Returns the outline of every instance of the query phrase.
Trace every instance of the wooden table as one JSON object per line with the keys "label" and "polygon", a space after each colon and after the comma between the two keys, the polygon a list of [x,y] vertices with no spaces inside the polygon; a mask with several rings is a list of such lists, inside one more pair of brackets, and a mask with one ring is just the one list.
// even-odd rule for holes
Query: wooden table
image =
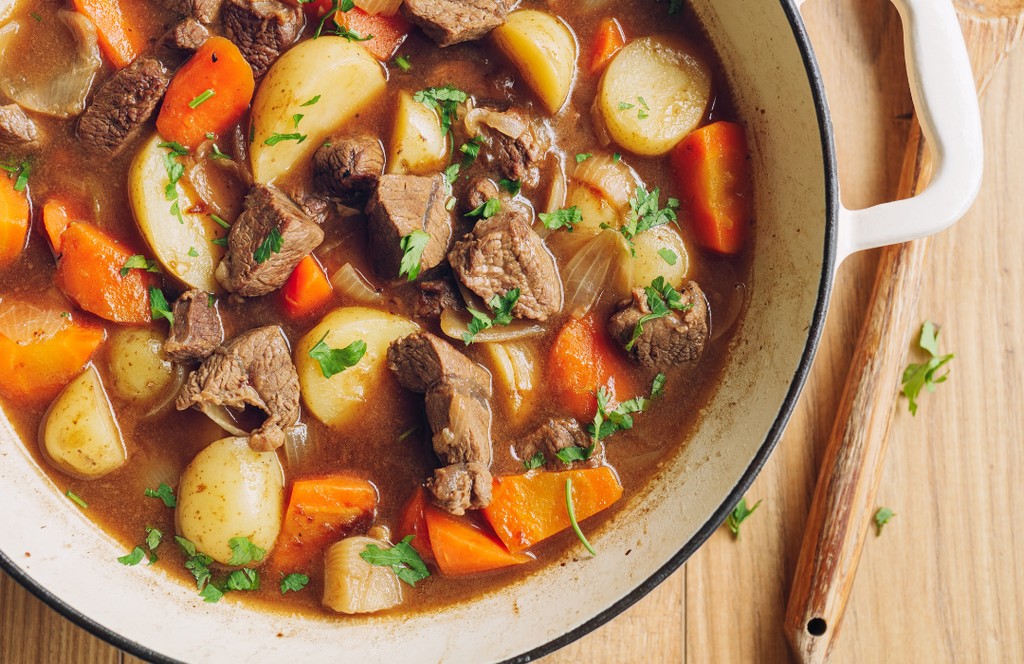
{"label": "wooden table", "polygon": [[[949,381],[921,399],[917,416],[912,418],[900,399],[878,502],[897,513],[880,537],[869,537],[835,652],[833,662],[1024,662],[1024,500],[1024,363],[1024,51],[1006,61],[982,104],[986,143],[986,175],[981,194],[968,216],[933,241],[918,317],[941,325],[940,349],[957,354]],[[750,501],[764,499],[759,511],[744,524],[741,542],[721,528],[682,569],[646,598],[607,626],[543,660],[546,664],[672,662],[789,662],[781,625],[813,487],[874,276],[877,254],[869,252],[851,259],[841,268],[824,339],[804,394],[784,438],[748,494]],[[805,8],[805,18],[821,64],[837,131],[844,204],[862,208],[894,197],[912,108],[907,87],[899,16],[886,0],[812,0]],[[0,664],[101,664],[137,661],[76,628],[0,573]]]}

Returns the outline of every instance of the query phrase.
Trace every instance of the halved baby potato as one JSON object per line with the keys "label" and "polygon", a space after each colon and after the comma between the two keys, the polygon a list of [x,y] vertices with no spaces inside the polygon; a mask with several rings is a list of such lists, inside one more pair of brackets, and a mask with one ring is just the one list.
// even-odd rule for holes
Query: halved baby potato
{"label": "halved baby potato", "polygon": [[507,22],[492,31],[491,35],[497,45],[514,64],[548,112],[553,115],[565,104],[571,90],[575,74],[578,49],[575,37],[567,25],[553,15],[534,10],[518,10],[509,14]]}
{"label": "halved baby potato", "polygon": [[163,351],[164,335],[154,329],[138,328],[124,328],[113,333],[107,348],[107,356],[113,390],[122,398],[146,402],[162,394],[174,377],[174,369],[172,363]]}
{"label": "halved baby potato", "polygon": [[[689,270],[689,261],[687,249],[678,231],[670,224],[666,224],[637,235],[633,240],[635,256],[634,265],[634,286],[639,287],[650,286],[655,278],[661,276],[677,290],[681,290],[686,283]],[[670,264],[666,257],[675,261]]]}
{"label": "halved baby potato", "polygon": [[440,118],[436,111],[413,99],[412,95],[402,90],[399,95],[398,111],[388,155],[387,174],[431,175],[444,169],[447,164],[447,146],[446,135],[442,132]]}

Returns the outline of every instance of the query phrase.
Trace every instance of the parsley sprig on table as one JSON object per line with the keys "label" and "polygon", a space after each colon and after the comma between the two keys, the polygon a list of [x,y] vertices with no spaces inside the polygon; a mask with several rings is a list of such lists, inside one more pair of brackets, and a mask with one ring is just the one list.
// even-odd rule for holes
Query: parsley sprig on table
{"label": "parsley sprig on table", "polygon": [[938,330],[930,321],[925,321],[922,327],[919,343],[920,347],[932,356],[925,364],[910,364],[905,370],[902,378],[903,392],[909,399],[909,409],[912,415],[916,415],[917,407],[916,399],[920,394],[922,387],[928,392],[934,392],[938,383],[946,382],[949,370],[939,378],[935,378],[936,371],[955,357],[953,353],[943,356],[939,355],[937,342]]}
{"label": "parsley sprig on table", "polygon": [[883,528],[895,514],[891,509],[882,506],[876,513],[874,518],[877,530],[876,532],[876,536],[880,536]]}
{"label": "parsley sprig on table", "polygon": [[372,565],[390,567],[401,580],[414,588],[417,582],[430,576],[429,571],[419,555],[411,545],[414,535],[410,535],[390,549],[381,549],[378,545],[370,544],[359,554],[361,558]]}
{"label": "parsley sprig on table", "polygon": [[727,518],[726,523],[732,533],[736,536],[737,540],[741,540],[740,529],[740,524],[753,514],[762,501],[760,499],[749,511],[747,508],[746,498],[742,497],[732,512]]}
{"label": "parsley sprig on table", "polygon": [[645,288],[648,305],[651,313],[644,316],[637,322],[632,337],[625,348],[629,352],[643,333],[643,324],[669,315],[671,310],[686,311],[694,307],[693,303],[684,303],[680,294],[660,275],[653,281],[651,286]]}
{"label": "parsley sprig on table", "polygon": [[505,326],[509,325],[513,320],[512,311],[518,301],[522,291],[517,288],[510,291],[504,296],[495,294],[487,304],[496,315],[493,319],[487,314],[470,308],[466,308],[472,317],[468,327],[468,332],[463,334],[463,340],[468,347],[478,333],[498,325]]}

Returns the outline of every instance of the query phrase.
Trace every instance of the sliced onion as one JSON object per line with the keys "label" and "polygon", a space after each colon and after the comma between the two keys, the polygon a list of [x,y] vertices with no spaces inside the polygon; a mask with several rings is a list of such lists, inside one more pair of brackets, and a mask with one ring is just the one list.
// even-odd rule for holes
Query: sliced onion
{"label": "sliced onion", "polygon": [[384,16],[392,16],[396,14],[403,0],[354,0],[354,4],[368,14],[380,14]]}
{"label": "sliced onion", "polygon": [[565,207],[567,191],[566,179],[562,165],[560,163],[552,179],[548,200],[544,212],[550,214]]}
{"label": "sliced onion", "polygon": [[184,365],[175,363],[171,381],[167,386],[160,399],[146,414],[142,416],[142,420],[149,420],[161,417],[171,409],[189,373]]}
{"label": "sliced onion", "polygon": [[465,124],[469,136],[478,136],[483,134],[481,125],[485,125],[513,139],[517,139],[527,131],[528,127],[527,121],[516,111],[500,112],[485,108],[475,108],[466,113]]}
{"label": "sliced onion", "polygon": [[251,432],[240,428],[230,409],[225,406],[221,406],[208,403],[203,403],[199,409],[219,426],[233,436],[246,437],[250,436]]}
{"label": "sliced onion", "polygon": [[564,276],[566,311],[576,318],[581,318],[594,306],[605,289],[611,287],[614,295],[618,297],[623,284],[632,284],[632,258],[621,234],[611,229],[603,231],[576,253],[565,268]]}
{"label": "sliced onion", "polygon": [[155,490],[163,483],[173,488],[178,482],[180,476],[180,472],[163,460],[154,464],[149,464],[147,470],[143,475],[143,480],[146,487]]}
{"label": "sliced onion", "polygon": [[643,186],[640,178],[621,158],[616,162],[612,156],[601,154],[585,160],[578,164],[573,176],[576,181],[589,184],[603,193],[606,200],[622,212],[629,210],[629,200],[636,195],[637,186]]}
{"label": "sliced onion", "polygon": [[234,133],[232,137],[233,141],[234,153],[236,161],[239,166],[238,170],[238,174],[243,183],[248,187],[253,184],[253,177],[248,152],[248,140],[247,131],[244,127],[243,122],[236,125]]}
{"label": "sliced onion", "polygon": [[347,263],[334,273],[330,280],[333,287],[344,296],[363,304],[373,304],[383,301],[383,295],[374,288],[350,263]]}
{"label": "sliced onion", "polygon": [[60,311],[53,309],[42,309],[30,304],[17,301],[0,301],[0,333],[7,337],[11,341],[19,345],[25,345],[29,343],[46,341],[51,338],[66,325],[67,320]]}
{"label": "sliced onion", "polygon": [[284,447],[287,460],[290,468],[300,465],[308,456],[312,450],[312,444],[307,427],[304,423],[285,428],[285,440]]}
{"label": "sliced onion", "polygon": [[[541,335],[547,332],[547,328],[537,321],[526,319],[516,319],[507,326],[498,326],[486,329],[476,334],[473,338],[474,342],[487,343],[512,341]],[[456,311],[452,308],[447,308],[442,313],[440,323],[442,331],[449,337],[462,342],[465,336],[469,331],[469,324],[473,317],[467,311]]]}
{"label": "sliced onion", "polygon": [[600,146],[606,148],[612,143],[612,138],[610,133],[607,128],[603,113],[600,108],[599,104],[595,101],[591,108],[591,115],[592,125],[598,140]]}

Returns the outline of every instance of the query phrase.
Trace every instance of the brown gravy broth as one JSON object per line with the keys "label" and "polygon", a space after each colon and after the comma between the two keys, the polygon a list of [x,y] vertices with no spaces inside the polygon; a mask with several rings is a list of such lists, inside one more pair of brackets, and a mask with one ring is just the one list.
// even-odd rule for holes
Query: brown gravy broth
{"label": "brown gravy broth", "polygon": [[[96,481],[78,480],[53,469],[39,452],[38,436],[46,405],[2,401],[27,447],[62,492],[71,490],[89,504],[84,513],[124,545],[126,553],[144,541],[147,527],[155,527],[166,533],[154,568],[194,585],[174,542],[174,514],[158,500],[144,497],[144,490],[170,477],[172,482],[200,450],[226,434],[197,411],[175,412],[145,420],[144,409],[111,395],[130,459],[122,468]],[[381,493],[376,524],[395,528],[402,506],[437,466],[421,396],[407,393],[385,367],[384,388],[364,405],[359,418],[344,430],[331,430],[306,411],[301,420],[308,428],[314,450],[300,467],[285,466],[286,482],[343,471],[372,481]],[[14,264],[0,271],[0,297],[61,301],[54,280],[54,260],[38,218],[41,205],[52,194],[73,193],[95,201],[95,222],[107,231],[143,248],[127,197],[128,169],[147,130],[107,167],[90,161],[75,143],[76,119],[60,120],[32,114],[48,140],[33,152],[34,168],[28,189],[36,208],[28,247]],[[683,36],[698,49],[716,73],[707,121],[735,118],[718,62],[695,17],[687,10],[669,17],[668,3],[651,0],[606,4],[606,10],[583,15],[576,0],[526,1],[520,6],[554,10],[573,28],[580,46],[580,65],[570,105],[548,123],[556,139],[537,188],[522,191],[542,209],[556,157],[571,174],[576,154],[602,151],[592,127],[589,112],[600,77],[589,75],[589,50],[600,21],[610,14],[620,21],[628,38],[671,33]],[[608,464],[616,470],[626,493],[616,505],[583,523],[586,533],[614,526],[615,514],[655,476],[664,459],[684,445],[721,373],[731,335],[716,328],[699,362],[670,371],[665,395],[648,412],[635,416],[636,427],[605,439]],[[357,117],[349,129],[378,135],[387,145],[398,91],[452,84],[485,102],[506,94],[536,117],[547,117],[513,67],[485,40],[440,50],[416,28],[398,52],[413,63],[409,73],[391,65],[386,94],[375,107]],[[452,604],[476,593],[493,591],[562,558],[577,541],[569,529],[532,548],[536,562],[469,577],[446,578],[437,573],[407,592],[398,613]],[[737,308],[751,254],[730,261],[700,252],[682,215],[679,226],[689,252],[690,276],[707,292],[715,325],[721,326],[722,309]],[[527,421],[515,427],[498,390],[492,402],[495,476],[523,472],[511,445],[551,416],[562,416],[553,386],[543,385],[538,407]],[[279,324],[293,344],[319,322],[319,316],[295,323],[282,314],[276,294],[232,305],[225,297],[218,302],[228,338],[256,326]],[[372,276],[362,217],[352,217],[326,228],[326,241],[314,252],[330,274],[347,261]],[[322,561],[305,570],[311,582],[303,592],[281,595],[277,579],[265,578],[258,592],[228,593],[226,601],[253,600],[263,605],[321,614]],[[676,193],[668,158],[642,158],[614,146],[650,189],[661,187],[661,203]],[[151,3],[129,2],[138,21],[157,40],[177,19]],[[55,0],[26,3],[15,19],[32,29],[36,12],[46,24],[65,3]],[[391,284],[382,309],[411,317],[407,284]],[[30,51],[17,55],[24,67],[42,66],[54,39],[43,32]],[[559,230],[548,242],[562,268],[580,243]],[[535,339],[545,359],[566,316],[563,312],[547,323],[549,333]],[[292,172],[280,188],[312,188],[308,164]],[[91,359],[108,385],[110,376],[103,345]],[[635,383],[648,391],[655,373],[633,366]],[[451,342],[484,367],[489,363],[480,348]],[[614,306],[606,297],[594,308],[599,321],[606,322]],[[183,289],[168,278],[164,291],[174,296]],[[419,321],[428,330],[443,337],[436,321]],[[337,295],[330,308],[354,304]],[[108,65],[93,87],[113,72]],[[309,38],[316,26],[313,21],[302,38]],[[398,438],[412,427],[418,428],[401,442]],[[105,322],[109,334],[119,326]],[[165,332],[165,322],[153,326]]]}

